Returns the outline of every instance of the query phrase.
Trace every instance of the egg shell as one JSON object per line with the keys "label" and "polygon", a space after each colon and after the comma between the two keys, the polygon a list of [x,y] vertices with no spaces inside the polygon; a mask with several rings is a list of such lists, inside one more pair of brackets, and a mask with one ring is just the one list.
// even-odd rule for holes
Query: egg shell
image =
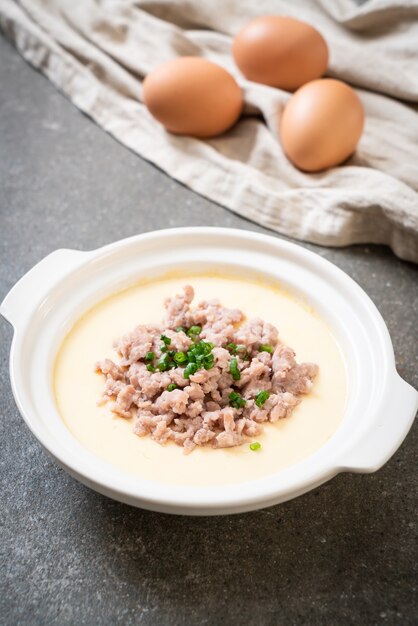
{"label": "egg shell", "polygon": [[286,90],[293,91],[305,83],[322,76],[327,68],[328,60],[328,47],[322,35],[314,28],[308,24],[292,18],[280,16],[263,16],[252,21],[243,28],[236,36],[233,43],[233,55],[236,63],[240,70],[249,80],[280,88]]}
{"label": "egg shell", "polygon": [[188,135],[201,138],[211,137],[222,133],[235,124],[241,113],[243,102],[241,90],[234,78],[223,68],[205,59],[190,57],[182,57],[167,62],[159,66],[146,77],[143,84],[143,95],[145,104],[153,116],[172,133]]}
{"label": "egg shell", "polygon": [[361,101],[353,89],[343,82],[333,79],[320,79],[311,82],[300,88],[290,99],[285,108],[280,121],[280,137],[283,149],[288,157],[299,169],[309,172],[319,171],[339,164],[346,160],[354,151],[361,136],[364,124],[364,111]]}

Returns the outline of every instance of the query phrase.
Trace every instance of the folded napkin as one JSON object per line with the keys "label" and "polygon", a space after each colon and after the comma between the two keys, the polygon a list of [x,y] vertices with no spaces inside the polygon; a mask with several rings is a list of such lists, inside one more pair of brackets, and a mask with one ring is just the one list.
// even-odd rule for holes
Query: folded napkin
{"label": "folded napkin", "polygon": [[[324,245],[340,246],[364,242],[388,244],[399,257],[418,263],[418,3],[411,0],[372,0],[360,7],[347,0],[301,0],[292,3],[287,0],[177,0],[85,0],[76,3],[65,0],[0,0],[0,28],[27,60],[45,74],[72,102],[122,143],[197,192],[254,221],[289,236]],[[277,134],[278,120],[290,94],[281,90],[249,82],[236,70],[231,55],[231,37],[254,16],[273,13],[296,17],[317,27],[330,45],[329,76],[341,78],[354,86],[366,110],[366,129],[355,154],[345,165],[310,175],[297,170],[285,159]],[[142,78],[162,61],[185,55],[202,56],[222,65],[236,77],[245,95],[244,113],[238,124],[224,135],[207,141],[170,135],[152,118],[142,103]]]}

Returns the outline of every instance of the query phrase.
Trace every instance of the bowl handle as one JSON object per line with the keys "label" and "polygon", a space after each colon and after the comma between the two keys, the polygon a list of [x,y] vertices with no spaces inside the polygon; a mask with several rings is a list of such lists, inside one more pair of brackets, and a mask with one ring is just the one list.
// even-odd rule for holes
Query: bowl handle
{"label": "bowl handle", "polygon": [[395,452],[401,444],[410,430],[418,409],[418,392],[395,372],[394,378],[385,407],[375,424],[367,433],[361,443],[347,454],[346,462],[343,469],[347,471],[362,472],[374,472],[381,468]]}
{"label": "bowl handle", "polygon": [[12,288],[6,296],[0,306],[0,314],[15,327],[21,317],[26,314],[29,308],[29,303],[40,299],[53,284],[60,280],[68,271],[74,269],[83,262],[89,253],[85,252],[67,249],[60,249],[53,252],[44,258],[39,262],[22,277],[18,281]]}

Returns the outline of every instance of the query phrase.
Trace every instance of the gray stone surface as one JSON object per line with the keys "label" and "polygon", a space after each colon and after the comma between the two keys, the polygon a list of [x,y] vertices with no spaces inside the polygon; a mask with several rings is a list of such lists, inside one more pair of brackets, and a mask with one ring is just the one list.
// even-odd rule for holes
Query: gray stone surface
{"label": "gray stone surface", "polygon": [[[10,390],[7,365],[12,329],[0,319],[1,513],[1,566],[0,623],[9,625],[124,624],[168,625],[199,624],[416,624],[418,619],[417,592],[416,462],[417,428],[413,428],[402,447],[382,470],[372,475],[341,475],[322,487],[293,501],[260,512],[224,518],[181,518],[141,511],[106,499],[74,481],[48,458],[19,416]],[[93,248],[125,236],[167,226],[194,225],[223,225],[263,232],[260,228],[185,189],[118,144],[86,118],[0,39],[0,299],[19,277],[45,255],[57,247]],[[418,386],[416,330],[418,307],[417,268],[397,260],[386,248],[361,246],[336,250],[308,246],[340,266],[362,286],[377,304],[391,331],[399,370],[411,384]]]}

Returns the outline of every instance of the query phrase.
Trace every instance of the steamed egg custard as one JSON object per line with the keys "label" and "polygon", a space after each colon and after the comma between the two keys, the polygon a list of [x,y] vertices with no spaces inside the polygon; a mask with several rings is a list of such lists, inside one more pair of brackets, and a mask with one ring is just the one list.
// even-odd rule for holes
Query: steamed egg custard
{"label": "steamed egg custard", "polygon": [[[344,360],[336,338],[321,318],[306,305],[274,284],[240,277],[200,274],[196,275],[171,275],[161,279],[137,284],[100,302],[76,322],[65,338],[58,352],[54,373],[54,388],[57,407],[67,428],[79,442],[96,456],[128,474],[161,483],[196,486],[210,486],[244,482],[275,473],[311,455],[330,439],[342,420],[347,396],[347,381]],[[183,447],[170,440],[155,440],[146,429],[148,422],[143,420],[140,431],[135,431],[136,417],[128,412],[123,416],[113,412],[113,401],[98,402],[104,391],[104,376],[94,368],[97,361],[121,365],[124,356],[114,346],[114,342],[141,325],[157,325],[164,316],[164,300],[182,292],[184,285],[192,285],[197,309],[201,301],[211,302],[215,298],[225,307],[243,312],[246,318],[234,326],[237,337],[254,317],[278,329],[278,342],[293,349],[299,364],[316,364],[312,386],[300,402],[274,422],[266,420],[258,430],[240,417],[242,438],[223,446],[231,435],[231,425],[226,423],[228,415],[242,413],[246,402],[257,411],[272,402],[273,394],[259,389],[246,393],[251,384],[239,379],[239,368],[243,377],[250,368],[244,362],[247,358],[253,367],[268,367],[271,346],[259,346],[253,361],[249,355],[240,354],[236,343],[228,347],[230,357],[226,366],[234,385],[233,391],[227,390],[226,405],[222,409],[225,420],[225,433],[215,432],[207,445],[196,445],[188,455]],[[159,363],[182,353],[191,355],[188,365],[190,379],[183,384],[198,387],[193,381],[209,375],[212,366],[227,355],[227,347],[218,348],[202,327],[199,331],[182,328],[177,338],[174,331],[161,335],[162,354],[150,356],[148,352],[138,366],[140,371],[150,367],[158,371]],[[186,388],[179,379],[177,385],[172,382],[160,396],[161,402],[169,401],[177,394],[179,401]],[[169,350],[181,336],[191,337],[184,351]],[[191,365],[194,356],[203,350],[208,368]],[[181,415],[176,415],[177,422],[172,422],[174,432],[182,434]],[[153,418],[149,403],[140,403],[142,412]],[[217,413],[211,397],[206,414]],[[170,372],[169,367],[161,369],[166,377]],[[201,332],[203,337],[194,337],[193,332]],[[127,385],[122,390],[123,394],[130,393]],[[216,399],[222,404],[221,395]],[[116,374],[113,382],[119,382]]]}

